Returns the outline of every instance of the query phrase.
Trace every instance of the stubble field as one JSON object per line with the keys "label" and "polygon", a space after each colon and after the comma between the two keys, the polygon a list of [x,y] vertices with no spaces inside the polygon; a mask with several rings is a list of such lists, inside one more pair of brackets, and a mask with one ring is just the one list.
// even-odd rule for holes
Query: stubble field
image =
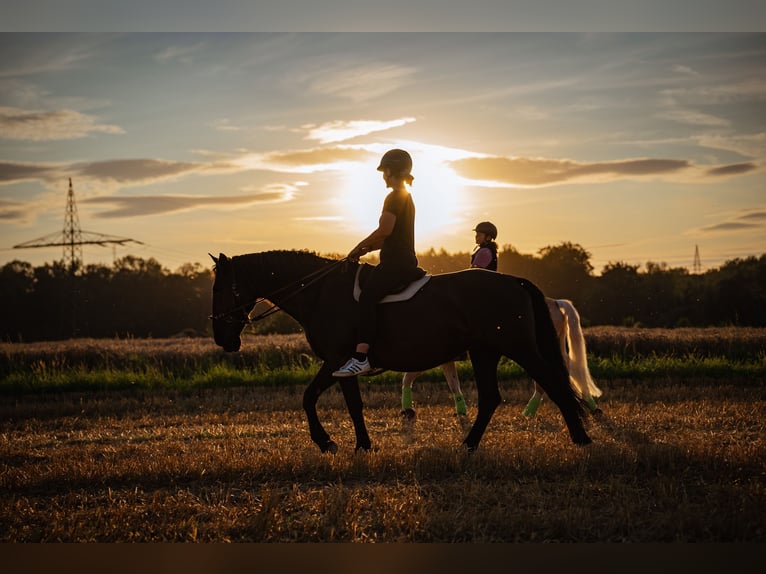
{"label": "stubble field", "polygon": [[[500,386],[503,399],[476,453],[469,455],[459,445],[475,414],[476,392],[467,367],[460,369],[470,416],[456,417],[447,387],[437,370],[415,383],[416,421],[401,419],[398,374],[363,380],[362,389],[373,452],[355,453],[352,427],[340,391],[333,388],[319,400],[320,419],[341,448],[337,455],[322,454],[310,440],[301,404],[305,375],[316,367],[299,336],[246,340],[247,353],[222,358],[210,341],[77,341],[56,344],[2,345],[0,427],[0,540],[4,542],[65,541],[327,542],[762,542],[766,540],[766,389],[763,330],[684,333],[586,329],[593,374],[604,393],[600,403],[604,415],[589,420],[593,444],[583,448],[572,445],[556,407],[545,401],[533,420],[521,414],[532,389],[528,381],[509,366]],[[254,382],[241,385],[237,373]],[[196,380],[189,373],[206,373]]]}

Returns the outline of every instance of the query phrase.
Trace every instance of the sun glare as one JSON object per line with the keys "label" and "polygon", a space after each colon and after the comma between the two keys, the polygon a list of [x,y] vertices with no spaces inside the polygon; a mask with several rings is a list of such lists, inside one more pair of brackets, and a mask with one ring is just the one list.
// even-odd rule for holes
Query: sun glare
{"label": "sun glare", "polygon": [[[438,148],[427,148],[410,151],[413,157],[413,170],[414,182],[410,188],[416,208],[416,250],[423,250],[440,245],[439,237],[445,234],[449,226],[461,221],[462,186],[460,180],[446,162],[447,156]],[[361,164],[346,173],[346,186],[343,204],[345,208],[347,221],[364,236],[377,227],[384,199],[387,193],[381,172],[375,171],[377,166],[369,164]]]}

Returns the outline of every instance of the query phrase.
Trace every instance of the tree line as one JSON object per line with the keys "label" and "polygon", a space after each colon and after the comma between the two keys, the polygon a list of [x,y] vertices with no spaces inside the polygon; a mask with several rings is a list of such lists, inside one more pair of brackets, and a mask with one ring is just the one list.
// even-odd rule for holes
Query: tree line
{"label": "tree line", "polygon": [[[212,292],[212,270],[197,263],[184,265],[172,272],[155,260],[126,256],[114,262],[113,266],[87,265],[73,273],[60,262],[34,267],[29,263],[17,260],[5,264],[0,271],[0,310],[2,316],[0,335],[4,341],[35,341],[67,339],[73,337],[148,337],[161,338],[179,335],[209,335]],[[599,275],[594,275],[590,253],[578,244],[565,242],[542,248],[535,254],[522,254],[510,244],[499,249],[498,271],[530,279],[549,297],[571,300],[578,309],[584,326],[607,325],[656,327],[711,326],[733,325],[766,327],[766,254],[731,260],[719,267],[694,275],[685,268],[672,268],[663,263],[648,262],[643,266],[617,262],[607,264]],[[471,254],[431,250],[417,255],[421,266],[432,274],[456,271],[468,267]],[[278,313],[251,327],[257,333],[300,331],[299,326],[284,313]],[[364,259],[375,264],[374,255]]]}

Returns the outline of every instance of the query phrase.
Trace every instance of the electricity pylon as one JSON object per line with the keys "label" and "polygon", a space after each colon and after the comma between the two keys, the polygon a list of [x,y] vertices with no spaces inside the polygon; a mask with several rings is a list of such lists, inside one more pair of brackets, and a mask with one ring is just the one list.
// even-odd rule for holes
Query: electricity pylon
{"label": "electricity pylon", "polygon": [[82,245],[97,245],[118,244],[123,245],[128,242],[143,243],[133,239],[107,235],[93,232],[81,231],[71,178],[70,177],[65,216],[64,228],[62,233],[55,233],[13,246],[13,248],[35,248],[55,246],[63,246],[63,263],[73,276],[83,266],[82,253]]}
{"label": "electricity pylon", "polygon": [[63,232],[52,234],[13,246],[15,248],[37,248],[55,246],[63,246],[63,264],[69,271],[68,281],[69,285],[67,291],[70,305],[72,337],[78,336],[77,313],[79,294],[78,282],[76,275],[83,265],[82,256],[82,245],[97,245],[118,244],[123,245],[128,242],[143,243],[136,240],[81,230],[77,210],[71,177],[69,183]]}
{"label": "electricity pylon", "polygon": [[695,245],[695,249],[693,263],[693,273],[697,274],[701,273],[701,261],[699,252],[698,245]]}

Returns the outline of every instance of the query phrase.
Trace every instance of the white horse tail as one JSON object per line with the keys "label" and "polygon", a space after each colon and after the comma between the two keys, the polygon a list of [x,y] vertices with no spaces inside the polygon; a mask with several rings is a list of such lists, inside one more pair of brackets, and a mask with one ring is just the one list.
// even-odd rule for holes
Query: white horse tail
{"label": "white horse tail", "polygon": [[596,385],[592,378],[588,367],[586,345],[581,326],[579,314],[570,300],[558,299],[557,303],[564,312],[566,319],[566,328],[567,334],[570,377],[584,399],[601,397],[602,392]]}

